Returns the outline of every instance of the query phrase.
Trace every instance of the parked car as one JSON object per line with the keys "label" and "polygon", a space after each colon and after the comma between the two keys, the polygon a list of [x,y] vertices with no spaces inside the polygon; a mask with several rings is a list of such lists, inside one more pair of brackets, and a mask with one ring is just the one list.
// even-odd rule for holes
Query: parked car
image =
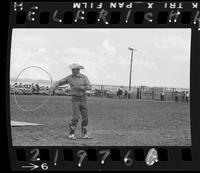
{"label": "parked car", "polygon": [[65,92],[67,96],[71,96],[71,89],[65,89]]}
{"label": "parked car", "polygon": [[87,90],[86,92],[87,96],[91,96],[91,90]]}
{"label": "parked car", "polygon": [[23,95],[24,87],[20,85],[16,86],[14,86],[13,89],[14,90],[13,93],[15,93],[17,95]]}
{"label": "parked car", "polygon": [[50,93],[49,89],[40,89],[39,92],[40,95],[49,95]]}
{"label": "parked car", "polygon": [[65,91],[62,89],[56,89],[54,93],[55,95],[62,96],[66,96],[67,95]]}
{"label": "parked car", "polygon": [[15,89],[12,85],[10,88],[10,94],[14,94],[15,90]]}
{"label": "parked car", "polygon": [[27,84],[24,85],[23,94],[27,95],[31,95],[32,93],[32,89],[31,85]]}

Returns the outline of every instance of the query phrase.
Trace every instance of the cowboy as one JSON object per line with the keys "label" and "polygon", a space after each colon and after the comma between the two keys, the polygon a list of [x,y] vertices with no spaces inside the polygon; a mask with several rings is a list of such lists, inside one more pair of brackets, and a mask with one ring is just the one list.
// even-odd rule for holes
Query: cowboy
{"label": "cowboy", "polygon": [[81,128],[81,132],[82,138],[88,138],[87,131],[86,126],[87,128],[88,122],[88,114],[87,97],[86,90],[92,90],[91,85],[87,77],[87,76],[84,75],[80,73],[80,69],[84,69],[84,67],[78,64],[73,63],[68,67],[72,70],[72,74],[56,82],[53,86],[51,90],[52,91],[54,91],[56,87],[66,84],[69,84],[71,89],[72,101],[72,111],[73,111],[71,123],[69,125],[69,130],[70,130],[69,134],[69,138],[74,139],[75,139],[75,130],[77,126],[79,119],[79,112],[81,113],[82,119]]}

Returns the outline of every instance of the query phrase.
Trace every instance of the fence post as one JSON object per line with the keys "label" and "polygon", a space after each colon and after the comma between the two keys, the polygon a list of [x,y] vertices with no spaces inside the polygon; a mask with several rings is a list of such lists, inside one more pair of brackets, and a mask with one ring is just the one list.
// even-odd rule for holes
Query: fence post
{"label": "fence post", "polygon": [[154,100],[154,88],[152,88],[152,100]]}

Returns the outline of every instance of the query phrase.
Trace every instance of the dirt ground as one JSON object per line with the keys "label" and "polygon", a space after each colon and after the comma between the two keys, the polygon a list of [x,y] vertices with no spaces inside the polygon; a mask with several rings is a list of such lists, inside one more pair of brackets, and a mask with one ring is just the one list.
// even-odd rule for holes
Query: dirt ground
{"label": "dirt ground", "polygon": [[[28,111],[22,111],[17,105],[12,95],[10,99],[11,120],[43,124],[42,126],[37,126],[11,127],[12,142],[14,146],[191,146],[190,121],[190,105],[186,103],[163,102],[157,101],[121,100],[105,98],[88,97],[89,113],[88,135],[92,137],[92,139],[80,139],[80,128],[81,116],[76,132],[77,140],[71,140],[67,138],[69,132],[68,125],[72,117],[71,102],[71,96],[51,96],[46,104],[38,110],[32,112]],[[47,96],[30,96],[17,96],[17,100],[20,106],[26,109],[34,108],[42,104],[45,100]]]}

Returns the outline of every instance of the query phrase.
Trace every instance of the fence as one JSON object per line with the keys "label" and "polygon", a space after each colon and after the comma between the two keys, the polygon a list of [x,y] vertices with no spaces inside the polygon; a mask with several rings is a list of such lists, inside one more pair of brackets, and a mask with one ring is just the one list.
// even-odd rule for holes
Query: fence
{"label": "fence", "polygon": [[[188,89],[178,88],[170,88],[146,87],[142,86],[138,87],[133,87],[131,88],[131,92],[126,95],[124,94],[126,89],[128,92],[128,87],[123,87],[122,85],[123,89],[123,94],[120,98],[121,99],[134,99],[153,100],[162,100],[161,95],[162,92],[164,92],[163,100],[166,101],[170,101],[175,100],[175,95],[177,95],[179,101],[185,101],[185,91],[189,91]],[[101,97],[111,98],[115,99],[119,99],[119,98],[117,95],[117,90],[118,90],[120,86],[102,85],[93,85],[92,90],[92,91],[87,93],[88,96]],[[22,88],[16,88],[10,87],[11,90],[10,91],[11,94],[14,94],[14,92],[17,94],[27,94],[24,89],[24,85]],[[54,94],[57,95],[70,95],[70,89],[62,88],[61,88]],[[45,92],[41,92],[38,94],[43,95],[49,94],[49,87]],[[42,85],[40,90],[42,91],[43,87]],[[18,90],[22,91],[18,93]]]}
{"label": "fence", "polygon": [[[173,101],[175,100],[175,96],[177,95],[179,101],[185,101],[185,92],[183,91],[190,91],[186,89],[185,90],[181,89],[169,88],[158,88],[154,87],[150,88],[145,88],[137,87],[139,88],[134,88],[129,95],[125,96],[123,91],[122,99],[136,99],[141,100],[139,99],[146,100],[158,100],[169,101]],[[99,97],[103,97],[119,99],[121,98],[117,97],[117,91],[113,91],[108,94],[107,94],[106,90],[98,90],[100,94],[96,94],[95,96]],[[163,98],[161,95],[164,90],[164,93]],[[176,91],[178,92],[176,94]]]}

